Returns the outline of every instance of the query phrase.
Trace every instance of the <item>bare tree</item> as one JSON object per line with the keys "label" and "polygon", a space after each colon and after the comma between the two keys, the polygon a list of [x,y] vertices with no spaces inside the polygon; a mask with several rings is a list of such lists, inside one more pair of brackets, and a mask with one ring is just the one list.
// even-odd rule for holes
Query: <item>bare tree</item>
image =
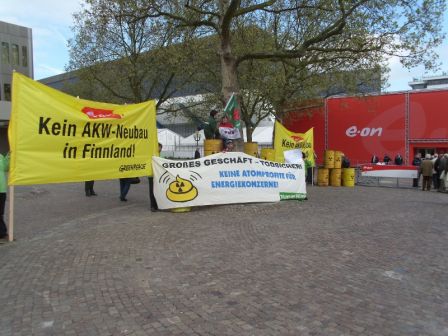
{"label": "bare tree", "polygon": [[[143,17],[166,18],[168,22],[180,27],[190,27],[195,34],[216,34],[219,38],[213,52],[217,52],[220,56],[223,97],[228,98],[232,92],[239,92],[238,67],[249,60],[269,60],[275,62],[298,59],[311,65],[324,63],[328,56],[334,61],[355,55],[359,59],[370,57],[380,58],[389,55],[399,56],[405,66],[421,63],[428,67],[433,66],[434,55],[430,50],[441,43],[441,18],[447,4],[442,0],[430,0],[426,1],[412,0],[323,0],[319,1],[273,0],[263,1],[249,0],[245,1],[237,0],[196,0],[178,1],[168,0],[142,1],[141,13]],[[261,34],[254,34],[253,41],[248,41],[246,48],[237,51],[232,44],[234,33],[240,26],[255,26],[260,27]],[[264,31],[273,36],[274,41],[263,48],[257,47],[257,39],[265,37]]]}
{"label": "bare tree", "polygon": [[[189,38],[189,32],[173,26],[165,20],[154,18],[136,18],[139,1],[135,0],[126,1],[114,0],[86,0],[84,9],[74,15],[75,21],[74,29],[75,37],[69,41],[70,53],[70,62],[67,70],[77,70],[80,81],[71,86],[71,91],[78,90],[78,94],[90,99],[98,99],[121,103],[133,103],[145,101],[149,99],[156,99],[158,108],[167,100],[175,96],[178,92],[187,88],[194,94],[194,88],[199,89],[201,81],[191,60],[191,49],[186,48]],[[158,109],[159,113],[163,113],[164,109]],[[196,44],[197,50],[200,45]],[[195,87],[191,88],[193,82]]]}

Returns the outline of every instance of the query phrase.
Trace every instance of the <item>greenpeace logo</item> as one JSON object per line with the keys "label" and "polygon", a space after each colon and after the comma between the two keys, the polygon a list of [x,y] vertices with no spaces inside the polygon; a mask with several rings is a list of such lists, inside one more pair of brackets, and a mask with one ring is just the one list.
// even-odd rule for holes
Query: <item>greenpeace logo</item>
{"label": "greenpeace logo", "polygon": [[371,128],[367,127],[360,129],[357,128],[357,126],[351,126],[346,130],[346,134],[347,136],[352,138],[358,136],[358,135],[362,137],[375,136],[381,136],[383,130],[380,126],[380,128]]}
{"label": "greenpeace logo", "polygon": [[115,111],[111,110],[101,109],[89,107],[84,107],[81,111],[87,115],[90,119],[101,119],[106,118],[117,119],[121,119],[121,115],[113,113]]}
{"label": "greenpeace logo", "polygon": [[294,135],[289,136],[296,142],[298,142],[304,140],[304,138],[300,136]]}
{"label": "greenpeace logo", "polygon": [[134,164],[122,165],[119,167],[119,171],[121,172],[128,171],[138,170],[142,170],[146,169],[146,163],[137,163],[139,164]]}

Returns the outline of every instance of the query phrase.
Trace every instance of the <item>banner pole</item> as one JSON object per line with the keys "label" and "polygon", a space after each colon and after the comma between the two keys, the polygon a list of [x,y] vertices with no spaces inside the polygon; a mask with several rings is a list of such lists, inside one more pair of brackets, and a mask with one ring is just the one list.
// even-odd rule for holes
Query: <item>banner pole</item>
{"label": "banner pole", "polygon": [[8,230],[8,237],[9,242],[12,242],[14,238],[14,186],[10,185],[12,186],[9,186],[9,211]]}

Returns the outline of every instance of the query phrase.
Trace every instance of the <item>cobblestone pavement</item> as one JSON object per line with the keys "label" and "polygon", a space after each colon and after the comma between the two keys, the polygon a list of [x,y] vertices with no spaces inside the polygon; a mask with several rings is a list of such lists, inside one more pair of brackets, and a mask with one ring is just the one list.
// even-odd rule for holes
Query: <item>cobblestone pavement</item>
{"label": "cobblestone pavement", "polygon": [[118,200],[118,181],[96,182],[97,197],[85,198],[82,184],[47,185],[15,188],[15,230],[17,242],[0,244],[0,335],[322,335],[448,335],[448,224],[446,219],[448,195],[411,189],[364,187],[347,188],[309,187],[309,201],[220,206],[197,208],[188,213],[149,212],[147,181],[132,187],[126,204]]}

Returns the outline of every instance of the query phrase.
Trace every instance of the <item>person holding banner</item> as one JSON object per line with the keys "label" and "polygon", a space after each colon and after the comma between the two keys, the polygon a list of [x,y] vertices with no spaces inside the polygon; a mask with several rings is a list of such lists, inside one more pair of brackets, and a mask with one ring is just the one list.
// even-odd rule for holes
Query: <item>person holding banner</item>
{"label": "person holding banner", "polygon": [[126,197],[130,189],[132,182],[132,178],[121,178],[119,179],[120,183],[120,199],[122,202],[126,202],[127,200],[127,198]]}
{"label": "person holding banner", "polygon": [[240,134],[239,129],[234,126],[232,122],[230,122],[228,115],[224,115],[221,120],[218,126],[220,136],[223,140],[223,144],[225,147],[225,144],[226,140],[231,139],[233,140],[241,138]]}
{"label": "person holding banner", "polygon": [[0,153],[0,239],[4,239],[8,238],[8,233],[6,225],[4,221],[4,213],[6,200],[7,184],[6,173],[9,169],[9,153],[4,156]]}

